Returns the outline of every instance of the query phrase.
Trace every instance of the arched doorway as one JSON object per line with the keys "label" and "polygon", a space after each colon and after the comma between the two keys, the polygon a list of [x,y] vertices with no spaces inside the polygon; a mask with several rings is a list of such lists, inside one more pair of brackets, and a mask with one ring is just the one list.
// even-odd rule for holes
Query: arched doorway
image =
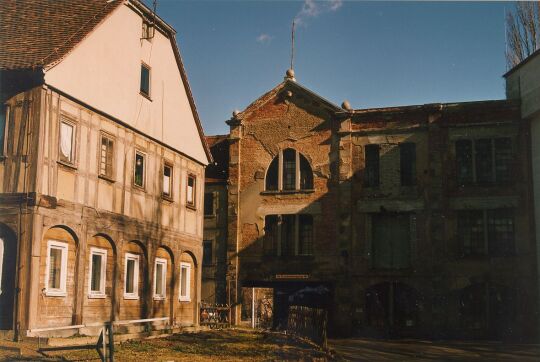
{"label": "arched doorway", "polygon": [[179,267],[178,296],[179,303],[177,311],[177,322],[182,325],[193,325],[197,323],[198,290],[197,286],[198,276],[197,263],[194,255],[189,252],[183,252],[180,257]]}
{"label": "arched doorway", "polygon": [[380,333],[389,334],[407,335],[413,333],[419,325],[419,314],[421,307],[421,298],[419,293],[413,288],[403,283],[397,282],[384,282],[370,287],[366,291],[366,311],[367,325]]}
{"label": "arched doorway", "polygon": [[0,330],[9,330],[13,329],[13,316],[15,284],[17,245],[15,233],[10,230],[7,226],[0,224]]}

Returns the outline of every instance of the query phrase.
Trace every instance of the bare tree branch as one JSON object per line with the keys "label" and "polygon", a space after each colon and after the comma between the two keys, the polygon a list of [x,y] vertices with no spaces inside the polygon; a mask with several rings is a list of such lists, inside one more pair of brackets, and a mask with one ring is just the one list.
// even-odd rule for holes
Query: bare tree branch
{"label": "bare tree branch", "polygon": [[514,13],[510,11],[506,14],[506,30],[507,44],[506,58],[509,69],[518,64],[529,56],[535,51],[540,48],[540,0],[533,2],[516,2]]}

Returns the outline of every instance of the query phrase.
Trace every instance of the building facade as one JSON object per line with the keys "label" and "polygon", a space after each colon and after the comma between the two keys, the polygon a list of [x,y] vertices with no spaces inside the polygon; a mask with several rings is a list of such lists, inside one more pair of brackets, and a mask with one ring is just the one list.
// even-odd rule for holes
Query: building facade
{"label": "building facade", "polygon": [[[198,323],[198,303],[200,299],[203,221],[204,170],[211,157],[207,148],[175,39],[175,31],[139,1],[86,0],[73,2],[36,1],[24,5],[17,1],[3,2],[1,11],[3,38],[0,51],[1,101],[2,107],[0,153],[0,329],[14,330],[17,335],[56,334],[42,329],[111,321],[164,317],[161,326],[192,326]],[[65,23],[67,14],[76,20]],[[93,333],[92,329],[81,329],[83,333]],[[81,331],[73,328],[66,333]]]}
{"label": "building facade", "polygon": [[529,123],[521,121],[518,102],[504,100],[352,110],[346,101],[340,108],[302,86],[289,71],[286,80],[229,119],[228,204],[220,206],[227,210],[227,292],[235,307],[235,323],[258,317],[256,291],[271,289],[273,294],[273,323],[276,328],[285,323],[289,304],[299,304],[328,308],[331,330],[335,334],[389,335],[476,338],[525,338],[534,335],[536,263],[530,161]]}

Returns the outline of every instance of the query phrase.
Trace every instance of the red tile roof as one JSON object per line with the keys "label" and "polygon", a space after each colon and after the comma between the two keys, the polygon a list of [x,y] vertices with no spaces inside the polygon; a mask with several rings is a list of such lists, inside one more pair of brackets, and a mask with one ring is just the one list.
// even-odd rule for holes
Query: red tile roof
{"label": "red tile roof", "polygon": [[124,2],[120,0],[109,1],[105,0],[2,0],[0,7],[0,69],[19,69],[41,67],[54,63],[60,60],[110,13]]}

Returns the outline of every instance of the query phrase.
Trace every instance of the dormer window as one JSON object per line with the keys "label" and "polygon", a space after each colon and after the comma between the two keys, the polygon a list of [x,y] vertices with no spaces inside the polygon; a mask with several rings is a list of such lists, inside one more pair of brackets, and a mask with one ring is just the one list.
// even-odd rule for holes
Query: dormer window
{"label": "dormer window", "polygon": [[295,150],[290,148],[282,151],[271,162],[267,170],[265,187],[266,191],[288,191],[313,190],[313,173],[310,165],[306,158],[302,154]]}
{"label": "dormer window", "polygon": [[142,62],[141,67],[141,72],[140,89],[140,93],[145,96],[149,98],[150,96],[150,67]]}

